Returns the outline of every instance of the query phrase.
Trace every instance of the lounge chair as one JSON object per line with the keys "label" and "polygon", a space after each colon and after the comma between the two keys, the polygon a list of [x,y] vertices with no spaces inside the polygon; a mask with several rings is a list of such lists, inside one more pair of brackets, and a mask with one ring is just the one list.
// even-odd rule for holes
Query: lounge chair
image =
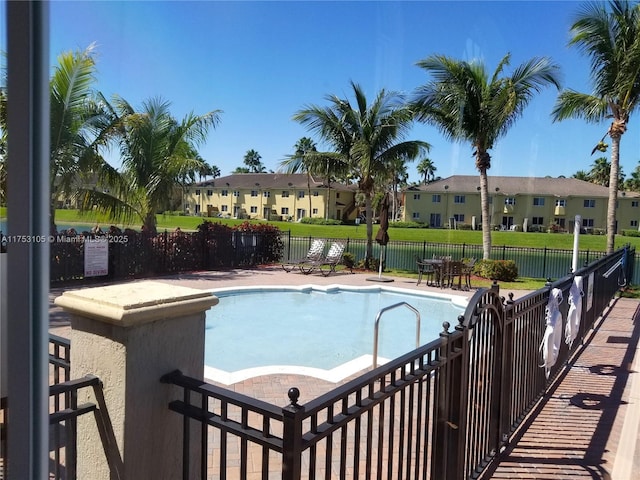
{"label": "lounge chair", "polygon": [[345,244],[342,242],[333,242],[327,254],[324,258],[315,261],[302,263],[299,267],[302,273],[309,274],[317,270],[324,276],[327,276],[335,271],[336,266],[342,261],[342,257],[345,249]]}
{"label": "lounge chair", "polygon": [[301,267],[301,265],[315,262],[322,260],[325,246],[326,243],[324,239],[314,239],[309,250],[307,254],[304,258],[290,260],[281,264],[283,269],[288,272]]}

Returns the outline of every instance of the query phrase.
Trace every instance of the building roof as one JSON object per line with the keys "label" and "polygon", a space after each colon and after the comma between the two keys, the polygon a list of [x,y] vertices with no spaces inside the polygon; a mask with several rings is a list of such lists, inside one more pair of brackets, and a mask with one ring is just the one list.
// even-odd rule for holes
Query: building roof
{"label": "building roof", "polygon": [[[248,189],[252,188],[271,189],[287,188],[298,189],[308,189],[307,174],[266,173],[238,173],[230,175],[192,184],[191,187],[198,187],[207,188],[207,187]],[[328,186],[323,178],[318,180],[311,176],[311,188],[327,188]],[[335,190],[354,190],[356,187],[335,182],[331,182],[330,187]]]}
{"label": "building roof", "polygon": [[[553,196],[565,198],[573,196],[588,197],[609,197],[609,188],[574,178],[528,177],[488,176],[488,181],[489,194],[497,192],[503,195],[530,195]],[[410,190],[437,193],[448,191],[458,193],[476,193],[480,190],[479,175],[454,175],[428,184],[411,187]],[[618,197],[640,198],[640,193],[618,191]]]}

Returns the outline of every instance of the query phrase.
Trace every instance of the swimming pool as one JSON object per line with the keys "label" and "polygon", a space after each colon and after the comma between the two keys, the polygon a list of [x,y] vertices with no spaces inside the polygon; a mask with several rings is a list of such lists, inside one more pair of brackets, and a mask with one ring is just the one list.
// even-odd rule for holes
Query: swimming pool
{"label": "swimming pool", "polygon": [[[418,310],[422,319],[420,345],[435,340],[442,329],[444,319],[454,324],[458,315],[463,314],[467,298],[449,295],[421,294],[411,290],[383,286],[358,287],[305,285],[300,287],[261,287],[217,289],[212,291],[220,298],[220,303],[207,312],[205,340],[205,377],[227,384],[270,373],[291,373],[308,375],[331,381],[338,381],[372,364],[374,325],[376,316],[382,308],[404,301]],[[416,316],[410,309],[402,307],[387,312],[380,318],[378,364],[415,349]]]}

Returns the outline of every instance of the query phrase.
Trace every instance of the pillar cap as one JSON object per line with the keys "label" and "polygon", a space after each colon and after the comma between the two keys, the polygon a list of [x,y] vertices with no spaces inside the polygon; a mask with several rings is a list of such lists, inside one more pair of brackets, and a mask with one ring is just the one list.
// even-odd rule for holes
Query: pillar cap
{"label": "pillar cap", "polygon": [[219,302],[218,298],[211,292],[186,287],[167,284],[155,281],[142,281],[133,283],[121,284],[67,291],[55,299],[54,303],[70,313],[104,322],[127,327],[165,319],[177,318],[204,312]]}

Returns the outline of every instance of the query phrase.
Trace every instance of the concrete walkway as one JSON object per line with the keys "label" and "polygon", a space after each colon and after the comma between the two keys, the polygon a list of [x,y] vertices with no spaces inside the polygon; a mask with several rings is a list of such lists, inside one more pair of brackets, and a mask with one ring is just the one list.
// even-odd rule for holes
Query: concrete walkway
{"label": "concrete walkway", "polygon": [[[591,479],[640,480],[640,357],[638,353],[640,336],[640,301],[628,299],[616,299],[602,321],[596,323],[596,327],[571,365],[534,410],[502,457],[491,478],[502,479]],[[153,280],[200,289],[208,289],[239,286],[316,284],[321,285],[383,285],[372,281],[377,274],[351,274],[342,270],[327,277],[284,272],[279,266],[256,269],[183,274]],[[279,375],[275,374],[252,378],[226,387],[278,405],[288,404],[286,392],[294,385],[302,391],[301,404],[333,388],[338,384],[299,375]],[[459,295],[469,298],[474,292],[456,291],[416,285],[414,279],[395,277],[393,282],[383,284],[394,287]],[[69,328],[65,314],[51,303],[51,332],[67,337]],[[51,291],[51,300],[63,292],[63,288]],[[529,292],[516,291],[514,296],[518,297]]]}

